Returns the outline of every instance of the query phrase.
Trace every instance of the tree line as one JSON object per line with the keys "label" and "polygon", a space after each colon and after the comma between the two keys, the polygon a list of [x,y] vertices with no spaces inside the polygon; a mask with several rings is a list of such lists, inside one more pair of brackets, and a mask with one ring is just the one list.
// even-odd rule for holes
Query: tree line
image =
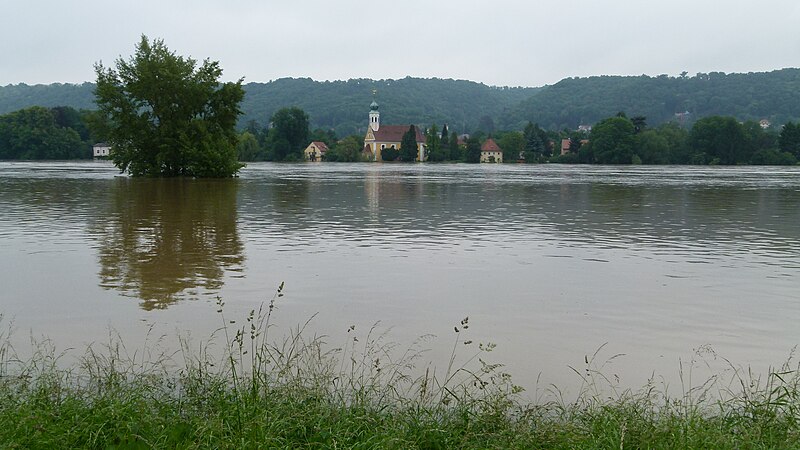
{"label": "tree line", "polygon": [[[328,161],[363,161],[363,133],[358,131],[338,140],[335,127],[313,127],[311,116],[298,106],[278,108],[267,120],[249,120],[244,130],[236,131],[245,94],[242,80],[220,83],[222,71],[218,63],[207,59],[201,63],[172,53],[163,42],[143,36],[130,59],[118,59],[114,67],[95,66],[97,81],[94,88],[96,111],[79,110],[69,107],[29,107],[0,116],[0,159],[66,159],[91,157],[91,142],[108,141],[112,148],[111,158],[121,171],[134,175],[163,176],[222,177],[235,175],[245,161],[300,161],[303,157],[303,150],[310,141],[324,141],[331,150],[325,156]],[[691,124],[668,122],[649,129],[646,115],[630,117],[620,113],[597,121],[589,133],[544,127],[530,121],[512,131],[498,131],[491,115],[483,115],[463,140],[446,120],[440,132],[434,120],[426,130],[426,159],[433,162],[448,161],[479,162],[481,143],[490,137],[498,141],[506,162],[543,163],[660,164],[796,164],[800,154],[800,126],[790,120],[778,131],[753,120],[742,122],[731,116],[713,115],[700,118]],[[398,149],[386,149],[383,160],[413,161],[417,158],[415,124],[410,126]],[[687,83],[723,84],[743,78],[712,74],[687,78],[683,73],[680,79]],[[494,94],[508,99],[520,94],[518,89],[495,89]],[[447,80],[426,80],[434,88]],[[419,99],[415,104],[436,103],[433,99]],[[800,73],[789,69],[779,72],[784,76]],[[408,88],[405,95],[413,98],[418,92]],[[454,83],[474,91],[474,84]],[[396,84],[416,82],[405,78]],[[364,113],[359,120],[366,127]]]}
{"label": "tree line", "polygon": [[[364,119],[373,89],[377,90],[382,104],[388,106],[383,112],[385,123],[446,124],[459,134],[473,133],[477,130],[496,133],[500,130],[522,130],[529,121],[549,130],[573,129],[582,124],[593,124],[620,111],[634,111],[646,117],[653,128],[675,120],[677,113],[687,128],[701,118],[711,116],[732,116],[741,121],[767,119],[776,124],[800,121],[800,69],[783,69],[770,72],[741,74],[716,72],[674,76],[599,76],[584,78],[568,78],[551,85],[538,88],[514,88],[494,87],[462,80],[406,78],[397,80],[354,79],[343,81],[316,81],[306,78],[286,78],[264,83],[248,83],[241,85],[245,92],[237,127],[241,131],[250,122],[267,123],[278,110],[288,106],[296,106],[309,113],[311,129],[333,129],[339,137],[362,133],[367,130]],[[61,84],[28,86],[23,84],[0,86],[0,114],[35,106],[68,106],[78,109],[94,109],[94,82],[79,85]]]}
{"label": "tree line", "polygon": [[588,143],[576,145],[568,154],[557,156],[558,162],[610,164],[662,164],[723,165],[752,164],[757,165],[795,165],[800,157],[800,125],[790,122],[778,131],[763,128],[759,122],[752,121],[740,122],[729,116],[709,116],[696,121],[690,129],[671,122],[651,129],[647,127],[646,120],[643,116],[628,118],[623,112],[595,123],[588,135]]}
{"label": "tree line", "polygon": [[9,160],[27,160],[84,159],[92,157],[92,145],[97,142],[96,132],[91,131],[97,128],[92,125],[97,121],[97,113],[93,111],[79,110],[65,106],[50,108],[34,106],[0,116],[0,159]]}

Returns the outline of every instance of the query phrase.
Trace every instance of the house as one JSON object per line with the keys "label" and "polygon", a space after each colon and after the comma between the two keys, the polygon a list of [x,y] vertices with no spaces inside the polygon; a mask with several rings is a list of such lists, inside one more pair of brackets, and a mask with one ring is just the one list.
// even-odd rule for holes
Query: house
{"label": "house", "polygon": [[767,119],[761,119],[759,123],[760,127],[765,130],[770,128],[771,126],[771,122]]}
{"label": "house", "polygon": [[561,140],[561,144],[560,155],[564,155],[570,152],[571,139],[567,138]]}
{"label": "house", "polygon": [[318,141],[312,141],[304,151],[304,160],[312,162],[319,162],[323,160],[325,155],[329,150],[327,146],[324,142]]}
{"label": "house", "polygon": [[[380,120],[379,105],[374,99],[370,106],[369,121],[369,125],[364,140],[364,148],[363,152],[371,161],[382,161],[381,154],[381,149],[390,148],[400,149],[403,135],[410,129],[411,125],[381,125]],[[419,127],[415,127],[416,133],[416,145],[417,161],[424,161],[426,158],[426,151],[425,147],[426,139]]]}
{"label": "house", "polygon": [[488,138],[481,147],[481,151],[480,160],[481,163],[503,163],[503,154],[500,148],[492,138]]}
{"label": "house", "polygon": [[102,142],[101,143],[97,143],[93,145],[93,158],[108,158],[110,154],[110,145],[106,143]]}
{"label": "house", "polygon": [[[571,139],[567,138],[561,140],[561,148],[560,155],[564,155],[571,152],[572,143]],[[581,139],[578,148],[589,143],[589,139]]]}

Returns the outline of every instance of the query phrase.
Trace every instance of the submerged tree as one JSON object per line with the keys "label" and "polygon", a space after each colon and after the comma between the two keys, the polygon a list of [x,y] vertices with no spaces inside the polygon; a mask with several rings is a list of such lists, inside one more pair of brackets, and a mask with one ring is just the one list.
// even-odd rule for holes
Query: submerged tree
{"label": "submerged tree", "polygon": [[270,160],[279,161],[297,161],[302,159],[304,147],[309,144],[309,115],[299,107],[289,107],[280,109],[273,114],[271,118],[272,127],[270,131],[268,140]]}
{"label": "submerged tree", "polygon": [[412,124],[404,134],[401,141],[400,148],[400,157],[402,161],[412,162],[416,160],[418,156],[417,139],[417,134],[416,127]]}
{"label": "submerged tree", "polygon": [[231,177],[243,166],[237,160],[237,134],[235,128],[240,111],[239,106],[244,96],[242,81],[223,83],[219,81],[222,71],[217,62],[206,59],[198,68],[195,59],[181,57],[169,50],[160,38],[152,41],[143,35],[134,55],[127,61],[120,58],[116,62],[116,69],[103,67],[102,63],[96,63],[97,85],[95,90],[96,102],[108,125],[108,139],[111,146],[111,159],[120,170],[135,176]]}

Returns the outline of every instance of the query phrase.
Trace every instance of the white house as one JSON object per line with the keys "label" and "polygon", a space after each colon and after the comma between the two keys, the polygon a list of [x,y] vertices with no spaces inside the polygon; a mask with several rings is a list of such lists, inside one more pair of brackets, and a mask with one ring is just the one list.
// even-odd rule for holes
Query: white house
{"label": "white house", "polygon": [[110,154],[110,148],[109,144],[105,143],[96,143],[93,147],[93,158],[107,158]]}

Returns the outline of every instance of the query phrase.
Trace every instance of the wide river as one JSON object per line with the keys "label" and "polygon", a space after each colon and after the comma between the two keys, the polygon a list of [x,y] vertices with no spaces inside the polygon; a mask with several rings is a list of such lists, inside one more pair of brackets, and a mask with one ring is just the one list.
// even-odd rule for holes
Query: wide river
{"label": "wide river", "polygon": [[[315,315],[306,332],[326,335],[333,346],[342,346],[354,333],[363,338],[374,323],[402,347],[421,335],[435,335],[423,344],[438,367],[446,366],[459,321],[469,315],[469,327],[459,338],[498,344],[489,360],[504,363],[517,382],[534,391],[553,383],[566,390],[578,388],[585,363],[599,348],[594,365],[623,386],[641,387],[653,373],[674,387],[692,364],[749,368],[757,374],[784,363],[800,340],[800,168],[728,167],[596,167],[556,165],[250,164],[237,179],[217,181],[130,179],[105,162],[61,163],[0,162],[0,311],[3,327],[13,324],[12,342],[22,353],[29,338],[49,337],[58,349],[85,348],[87,344],[107,341],[111,329],[133,349],[144,345],[144,335],[206,339],[222,324],[214,299],[223,298],[226,318],[243,319],[285,282],[285,296],[279,299],[274,322],[282,334]],[[463,345],[458,352],[468,358],[475,349]]]}

